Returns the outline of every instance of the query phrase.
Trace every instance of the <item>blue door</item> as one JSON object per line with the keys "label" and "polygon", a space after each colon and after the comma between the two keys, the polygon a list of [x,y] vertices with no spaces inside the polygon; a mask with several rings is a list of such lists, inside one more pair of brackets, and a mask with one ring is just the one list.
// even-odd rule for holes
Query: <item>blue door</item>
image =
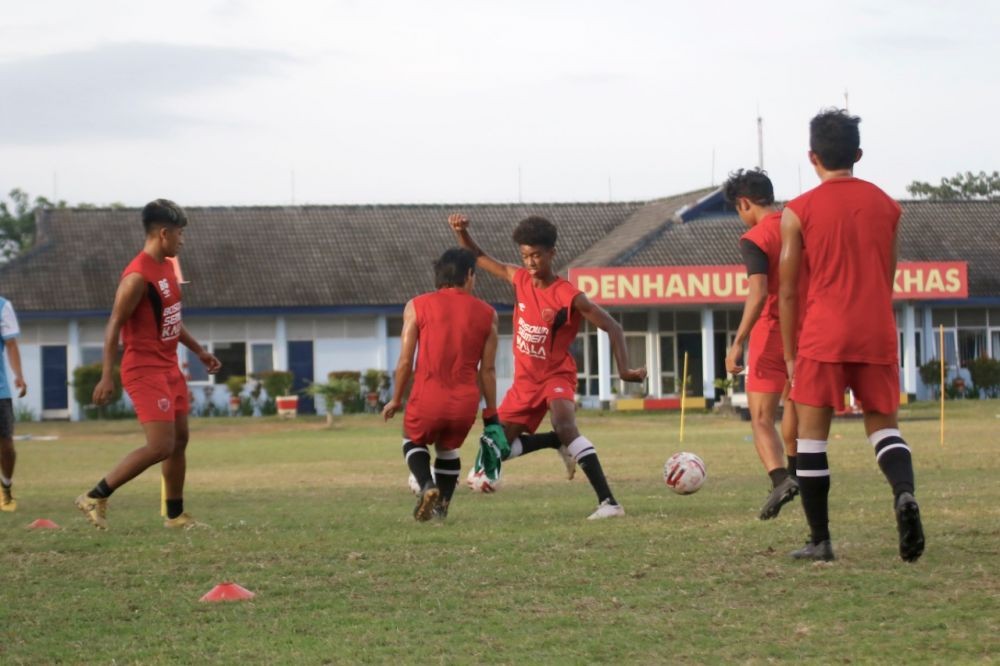
{"label": "blue door", "polygon": [[299,395],[298,406],[299,413],[315,414],[315,406],[313,397],[298,392],[311,384],[313,380],[313,341],[288,341],[288,359],[289,369],[294,375],[293,393]]}
{"label": "blue door", "polygon": [[68,410],[67,369],[67,350],[65,346],[42,346],[41,350],[42,366],[42,410]]}

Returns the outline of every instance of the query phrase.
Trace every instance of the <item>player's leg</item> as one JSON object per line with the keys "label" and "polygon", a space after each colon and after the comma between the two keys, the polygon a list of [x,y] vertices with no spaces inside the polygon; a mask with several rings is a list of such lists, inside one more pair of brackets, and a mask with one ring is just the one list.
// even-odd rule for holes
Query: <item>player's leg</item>
{"label": "player's leg", "polygon": [[164,480],[167,517],[165,527],[191,527],[195,525],[193,517],[184,510],[184,487],[186,475],[186,450],[189,440],[189,430],[188,415],[185,411],[176,413],[175,426],[175,443],[174,448],[170,456],[162,462],[161,469]]}
{"label": "player's leg", "polygon": [[797,457],[797,474],[803,510],[810,528],[810,541],[805,547],[792,553],[795,559],[832,560],[834,556],[830,539],[828,501],[830,486],[830,474],[827,450],[834,405],[841,401],[846,384],[842,364],[822,363],[808,359],[796,359],[795,378],[790,398],[795,401],[798,424]]}
{"label": "player's leg", "polygon": [[902,437],[898,424],[898,371],[895,366],[859,365],[851,368],[852,384],[858,386],[856,393],[864,408],[864,421],[866,434],[873,448],[878,465],[892,489],[899,541],[899,552],[902,559],[909,562],[916,561],[923,553],[925,541],[919,507],[915,499],[915,478],[910,447]]}
{"label": "player's leg", "polygon": [[0,399],[0,511],[9,512],[16,511],[17,503],[12,494],[12,483],[16,459],[16,452],[13,439],[14,427],[13,400],[9,399]]}
{"label": "player's leg", "polygon": [[436,441],[439,437],[436,423],[422,415],[418,401],[412,397],[404,418],[402,451],[406,465],[415,479],[419,489],[417,501],[412,514],[417,521],[425,521],[431,518],[433,508],[437,502],[440,494],[431,471],[431,460],[428,446]]}
{"label": "player's leg", "polygon": [[435,445],[434,475],[439,493],[437,502],[432,511],[432,517],[440,519],[446,518],[454,492],[460,477],[461,469],[461,463],[459,449],[448,445],[451,443],[440,443]]}
{"label": "player's leg", "polygon": [[549,407],[553,426],[557,435],[574,461],[584,472],[598,499],[599,507],[588,519],[599,519],[624,515],[624,510],[614,497],[611,491],[593,443],[579,432],[575,419],[576,406],[572,400],[556,399],[549,402]]}
{"label": "player's leg", "polygon": [[781,426],[781,434],[784,445],[787,462],[787,468],[791,476],[795,477],[797,474],[797,450],[798,420],[794,402],[789,397],[790,386],[785,389],[783,396],[784,403]]}
{"label": "player's leg", "polygon": [[777,392],[754,392],[747,393],[754,442],[757,453],[767,472],[772,484],[772,488],[759,514],[760,520],[767,520],[778,516],[782,506],[792,500],[798,493],[798,483],[790,476],[785,464],[783,446],[775,426],[775,419],[781,394]]}
{"label": "player's leg", "polygon": [[169,457],[173,451],[176,440],[174,421],[147,421],[142,424],[146,438],[146,444],[132,451],[87,493],[77,498],[76,505],[97,528],[107,529],[106,508],[108,499],[114,491],[146,470]]}

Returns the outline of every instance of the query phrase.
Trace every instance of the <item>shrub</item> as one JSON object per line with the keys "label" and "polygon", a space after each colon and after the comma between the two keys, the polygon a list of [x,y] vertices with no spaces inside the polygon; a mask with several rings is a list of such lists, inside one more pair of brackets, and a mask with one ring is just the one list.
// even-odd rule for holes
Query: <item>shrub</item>
{"label": "shrub", "polygon": [[986,356],[980,357],[966,362],[965,367],[969,370],[973,384],[977,390],[981,390],[989,397],[996,397],[1000,392],[1000,360],[990,358]]}
{"label": "shrub", "polygon": [[80,366],[73,370],[73,387],[74,399],[79,403],[87,417],[102,418],[115,417],[113,406],[118,405],[122,397],[122,390],[119,367],[113,367],[114,389],[111,399],[108,404],[100,406],[93,405],[93,393],[102,376],[103,363],[95,363],[90,365]]}
{"label": "shrub", "polygon": [[292,372],[288,371],[267,371],[256,374],[256,378],[260,380],[271,401],[280,396],[286,396],[290,394],[294,381],[294,376]]}
{"label": "shrub", "polygon": [[[938,359],[933,359],[919,367],[919,373],[922,381],[926,386],[930,387],[935,395],[940,395],[941,377],[941,361]],[[946,364],[945,373],[948,369]]]}

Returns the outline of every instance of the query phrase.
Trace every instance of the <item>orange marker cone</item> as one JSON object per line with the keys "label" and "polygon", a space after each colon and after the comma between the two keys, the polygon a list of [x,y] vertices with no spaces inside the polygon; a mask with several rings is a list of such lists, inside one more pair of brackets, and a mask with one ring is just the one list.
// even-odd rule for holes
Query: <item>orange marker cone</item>
{"label": "orange marker cone", "polygon": [[35,520],[27,526],[30,529],[59,529],[58,525],[52,521],[48,519],[41,518]]}
{"label": "orange marker cone", "polygon": [[207,602],[229,601],[244,600],[255,598],[255,593],[254,593],[233,582],[222,582],[200,598],[200,601]]}

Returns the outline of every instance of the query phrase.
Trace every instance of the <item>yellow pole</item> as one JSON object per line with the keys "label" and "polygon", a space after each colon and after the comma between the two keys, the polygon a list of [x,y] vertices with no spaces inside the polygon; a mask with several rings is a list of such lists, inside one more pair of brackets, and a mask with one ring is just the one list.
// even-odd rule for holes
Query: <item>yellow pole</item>
{"label": "yellow pole", "polygon": [[944,345],[944,334],[943,325],[939,325],[939,359],[941,376],[940,395],[940,445],[944,448],[945,414],[945,359],[946,357]]}
{"label": "yellow pole", "polygon": [[160,508],[161,512],[161,517],[167,517],[166,496],[166,488],[165,477],[161,476],[161,504]]}
{"label": "yellow pole", "polygon": [[681,402],[681,410],[680,427],[679,440],[682,444],[684,440],[684,425],[686,405],[686,388],[688,372],[688,352],[685,351],[684,357],[682,381]]}

